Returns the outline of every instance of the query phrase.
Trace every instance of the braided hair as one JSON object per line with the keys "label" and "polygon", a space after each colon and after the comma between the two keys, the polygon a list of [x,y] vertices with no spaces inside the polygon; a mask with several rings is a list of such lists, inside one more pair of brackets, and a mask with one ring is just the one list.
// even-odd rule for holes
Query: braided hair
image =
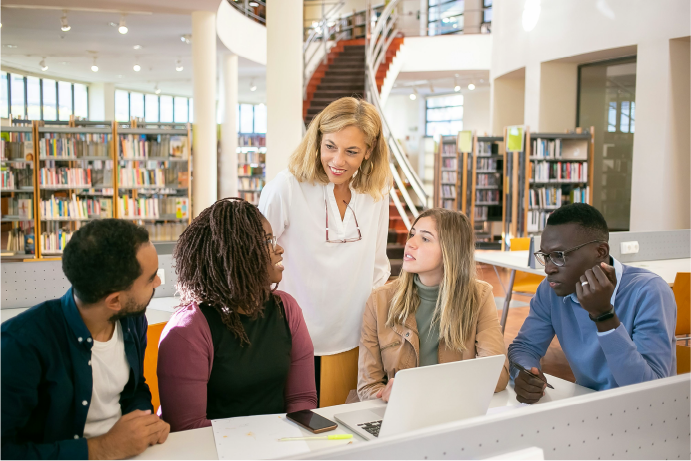
{"label": "braided hair", "polygon": [[242,325],[238,311],[240,309],[253,320],[263,315],[264,305],[273,295],[281,310],[280,298],[272,293],[267,267],[270,263],[270,257],[262,224],[263,217],[255,206],[241,199],[227,198],[218,201],[201,212],[180,236],[173,254],[178,279],[176,287],[181,297],[181,304],[202,303],[212,306],[219,312],[223,323],[240,341],[241,346],[250,345],[249,339]]}

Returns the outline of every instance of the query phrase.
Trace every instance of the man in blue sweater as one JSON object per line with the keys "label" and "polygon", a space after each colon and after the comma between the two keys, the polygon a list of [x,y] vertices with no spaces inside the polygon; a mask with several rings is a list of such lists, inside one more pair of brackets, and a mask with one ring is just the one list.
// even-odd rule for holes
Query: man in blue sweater
{"label": "man in blue sweater", "polygon": [[72,286],[62,298],[44,302],[3,323],[1,330],[1,459],[118,459],[138,455],[151,445],[165,442],[170,426],[153,413],[150,390],[143,375],[143,363],[147,340],[146,308],[159,284],[157,254],[146,229],[124,220],[106,219],[92,221],[74,233],[63,254],[62,268]]}
{"label": "man in blue sweater", "polygon": [[609,255],[608,228],[602,213],[590,205],[578,203],[564,206],[552,213],[542,234],[540,251],[535,253],[537,261],[544,265],[547,278],[539,286],[530,306],[530,312],[518,335],[508,349],[509,359],[542,378],[537,378],[511,367],[518,402],[535,404],[543,395],[546,380],[540,370],[540,361],[556,333],[578,384],[598,391],[670,376],[676,374],[675,328],[676,324],[676,306],[672,290],[660,277],[649,271],[624,265]]}

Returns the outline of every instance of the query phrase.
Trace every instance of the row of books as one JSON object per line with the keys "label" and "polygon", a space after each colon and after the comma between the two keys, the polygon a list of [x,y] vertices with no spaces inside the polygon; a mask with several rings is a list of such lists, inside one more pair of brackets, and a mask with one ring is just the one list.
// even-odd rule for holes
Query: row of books
{"label": "row of books", "polygon": [[119,135],[119,156],[126,159],[131,158],[168,157],[186,159],[188,151],[188,138],[184,136],[158,135],[148,135],[144,134],[138,135],[133,135]]}
{"label": "row of books", "polygon": [[255,146],[262,147],[266,146],[266,136],[264,135],[253,134],[251,135],[248,134],[238,135],[238,146],[242,147],[246,147]]}
{"label": "row of books", "polygon": [[[92,169],[74,168],[41,168],[39,174],[39,185],[44,186],[69,186],[80,187],[84,186],[91,187],[92,181]],[[111,185],[105,187],[112,187],[112,181]]]}
{"label": "row of books", "polygon": [[500,198],[500,190],[487,189],[489,190],[476,190],[476,204],[480,203],[481,204],[499,204]]}
{"label": "row of books", "polygon": [[528,232],[539,232],[544,230],[547,220],[552,211],[542,211],[535,210],[531,211],[528,211],[527,222],[526,228]]}
{"label": "row of books", "polygon": [[477,180],[476,185],[481,187],[498,186],[500,183],[500,178],[498,174],[494,173],[478,173],[477,176]]}
{"label": "row of books", "polygon": [[258,192],[241,192],[237,195],[241,198],[255,205],[258,205],[260,193]]}
{"label": "row of books", "polygon": [[478,156],[487,156],[494,155],[498,154],[498,144],[493,142],[477,142],[478,150]]}
{"label": "row of books", "polygon": [[442,208],[453,210],[455,210],[455,202],[452,200],[447,200],[442,200]]}
{"label": "row of books", "polygon": [[244,153],[238,153],[238,164],[261,164],[265,163],[266,159],[266,153],[252,152],[248,152]]}
{"label": "row of books", "polygon": [[531,157],[542,158],[548,158],[552,159],[557,158],[561,158],[562,153],[561,150],[561,139],[546,139],[536,138],[532,140],[531,153]]}
{"label": "row of books", "polygon": [[176,241],[187,226],[187,222],[170,222],[168,223],[145,223],[143,227],[145,227],[149,233],[149,237],[151,241]]}
{"label": "row of books", "polygon": [[[29,254],[33,254],[33,227],[25,229],[21,227],[17,227],[8,231],[6,250],[10,252]],[[29,241],[29,245],[27,245],[27,238]],[[27,252],[28,249],[31,252]]]}
{"label": "row of books", "polygon": [[498,161],[497,159],[489,158],[478,158],[477,160],[477,164],[476,166],[477,170],[485,170],[483,171],[492,170],[496,170],[497,168]]}
{"label": "row of books", "polygon": [[3,169],[0,172],[0,187],[5,190],[10,189],[16,189],[28,187],[33,187],[33,169],[28,168],[18,169]]}
{"label": "row of books", "polygon": [[445,169],[450,169],[457,170],[457,159],[455,158],[442,158],[442,168]]}
{"label": "row of books", "polygon": [[441,181],[445,183],[456,183],[457,181],[457,172],[453,171],[445,171],[441,172]]}
{"label": "row of books", "polygon": [[588,162],[531,162],[531,174],[532,182],[588,182]]}
{"label": "row of books", "polygon": [[475,220],[483,221],[488,219],[488,208],[489,207],[485,206],[474,207],[474,216]]}
{"label": "row of books", "polygon": [[[0,160],[33,160],[33,155],[34,149],[32,141],[7,141],[4,139],[0,139]],[[16,135],[25,133],[3,133],[3,135],[8,134]]]}
{"label": "row of books", "polygon": [[264,179],[259,177],[251,177],[253,178],[246,177],[238,178],[238,189],[243,190],[256,190],[260,191],[264,186]]}
{"label": "row of books", "polygon": [[137,168],[119,168],[119,186],[124,187],[153,186],[165,187],[165,186],[174,182],[174,175],[165,173],[170,170],[157,169],[153,170]]}
{"label": "row of books", "polygon": [[442,185],[441,188],[442,198],[446,198],[455,199],[456,197],[456,190],[455,186],[447,185]]}
{"label": "row of books", "polygon": [[442,144],[442,155],[445,156],[455,156],[457,152],[456,151],[456,145],[457,144],[453,143]]}
{"label": "row of books", "polygon": [[588,203],[589,199],[589,187],[578,187],[580,188],[575,188],[570,191],[569,194],[570,203]]}
{"label": "row of books", "polygon": [[263,175],[264,171],[263,172],[263,167],[253,167],[248,164],[243,164],[245,165],[239,165],[238,168],[238,175]]}
{"label": "row of books", "polygon": [[63,134],[47,133],[44,138],[39,140],[39,154],[41,158],[49,157],[54,158],[111,157],[110,143],[113,135],[107,134],[71,134],[67,136]]}
{"label": "row of books", "polygon": [[40,246],[42,254],[59,254],[63,253],[65,247],[70,240],[73,234],[71,230],[59,228],[50,232],[44,232],[40,237]]}
{"label": "row of books", "polygon": [[561,139],[545,139],[537,138],[532,140],[531,159],[555,159],[578,160],[587,160],[588,154],[588,142],[586,139],[576,140],[565,140],[563,143]]}
{"label": "row of books", "polygon": [[6,200],[7,211],[6,216],[9,216],[21,218],[32,219],[33,217],[33,199],[29,198],[20,198],[8,197]]}
{"label": "row of books", "polygon": [[537,188],[529,190],[529,208],[549,208],[556,209],[562,205],[562,189],[559,187],[546,187],[542,188]]}
{"label": "row of books", "polygon": [[50,220],[83,220],[91,218],[112,218],[112,199],[81,198],[72,193],[72,198],[51,196],[48,200],[41,200],[40,205],[40,213],[41,219]]}
{"label": "row of books", "polygon": [[189,209],[189,199],[185,197],[140,198],[136,199],[128,196],[118,198],[118,206],[121,218],[134,219],[155,219],[159,218],[164,219],[183,219],[188,217]]}

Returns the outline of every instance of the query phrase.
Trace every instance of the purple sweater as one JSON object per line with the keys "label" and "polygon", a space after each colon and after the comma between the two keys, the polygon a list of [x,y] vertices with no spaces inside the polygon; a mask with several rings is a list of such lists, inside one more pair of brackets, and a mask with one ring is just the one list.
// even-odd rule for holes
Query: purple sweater
{"label": "purple sweater", "polygon": [[[214,358],[214,350],[211,333],[207,320],[197,304],[193,303],[176,311],[162,332],[160,341],[157,370],[160,401],[159,416],[171,425],[171,432],[211,426],[211,422],[207,417],[207,384],[211,374]],[[317,407],[317,399],[314,372],[314,349],[300,308],[293,296],[281,291],[276,291],[282,300],[292,337],[291,364],[285,388],[286,413]]]}

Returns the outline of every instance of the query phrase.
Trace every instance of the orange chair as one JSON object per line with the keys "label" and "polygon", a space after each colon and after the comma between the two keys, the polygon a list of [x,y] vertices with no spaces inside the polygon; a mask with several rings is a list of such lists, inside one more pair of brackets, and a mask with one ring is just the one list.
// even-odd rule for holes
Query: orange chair
{"label": "orange chair", "polygon": [[357,381],[359,348],[357,347],[352,350],[337,354],[321,357],[320,392],[320,407],[326,407],[336,405],[345,404],[350,391],[357,388]]}
{"label": "orange chair", "polygon": [[161,334],[167,322],[149,325],[147,331],[147,347],[145,352],[144,365],[144,376],[152,395],[152,402],[155,413],[158,409],[160,402],[158,387],[157,370],[158,348]]}
{"label": "orange chair", "polygon": [[[520,271],[516,271],[513,288],[513,292],[535,294],[538,286],[545,277]],[[510,251],[528,251],[530,246],[530,238],[512,238],[510,241]]]}
{"label": "orange chair", "polygon": [[[677,307],[677,322],[675,334],[678,341],[676,348],[677,356],[677,374],[689,373],[691,370],[691,347],[689,347],[689,338],[691,335],[691,320],[690,316],[691,306],[691,272],[681,272],[676,274],[673,290]],[[680,341],[685,341],[685,345],[679,344]]]}

